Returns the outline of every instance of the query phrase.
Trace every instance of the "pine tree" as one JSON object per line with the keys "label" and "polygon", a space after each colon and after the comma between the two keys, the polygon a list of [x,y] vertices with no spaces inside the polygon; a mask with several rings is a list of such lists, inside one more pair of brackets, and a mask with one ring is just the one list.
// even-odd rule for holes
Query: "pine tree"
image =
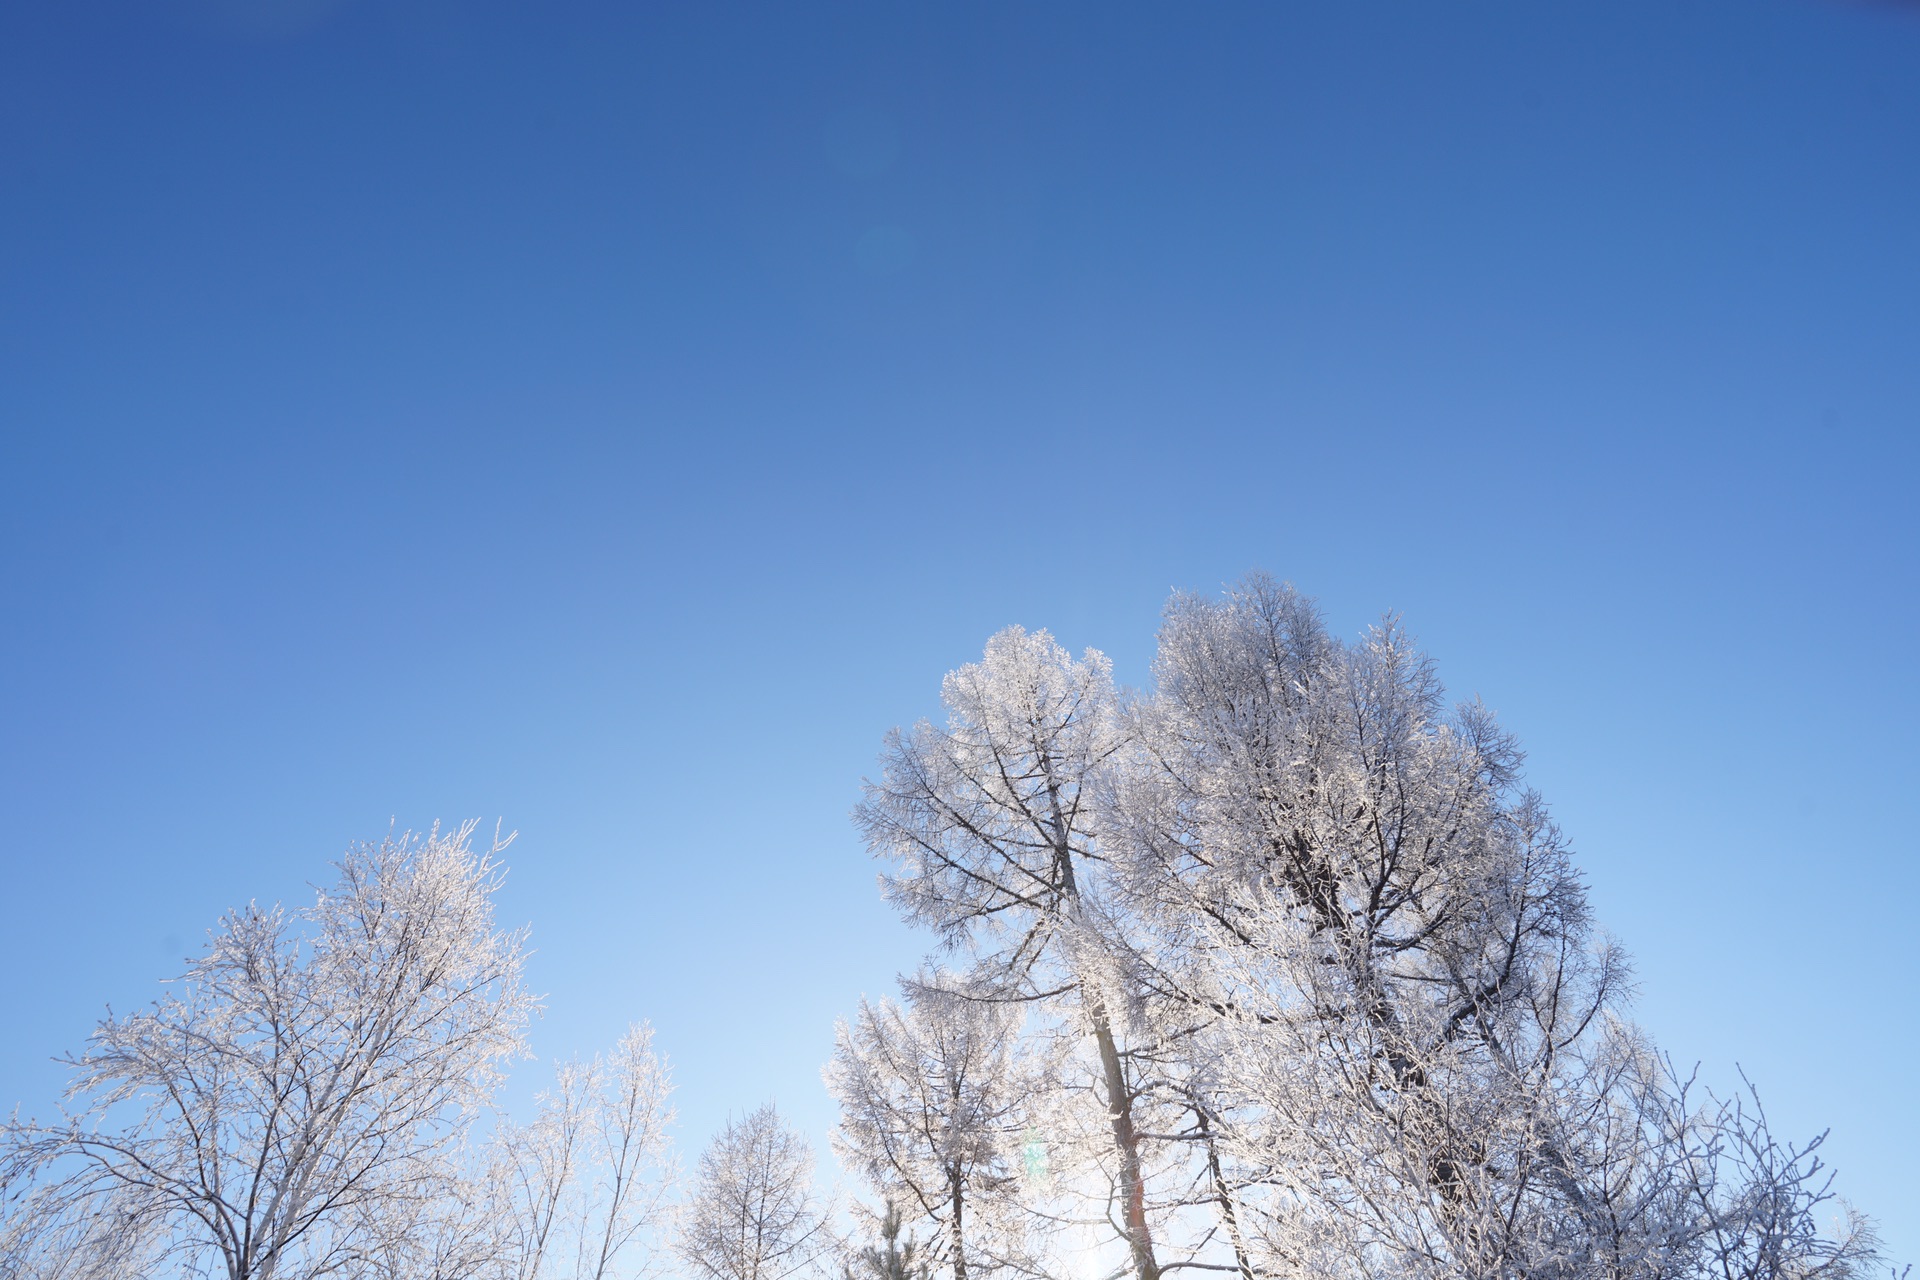
{"label": "pine tree", "polygon": [[930,1267],[920,1258],[918,1244],[910,1239],[901,1244],[902,1219],[897,1207],[889,1201],[880,1225],[881,1244],[860,1250],[855,1259],[859,1266],[849,1263],[844,1270],[844,1280],[928,1280]]}

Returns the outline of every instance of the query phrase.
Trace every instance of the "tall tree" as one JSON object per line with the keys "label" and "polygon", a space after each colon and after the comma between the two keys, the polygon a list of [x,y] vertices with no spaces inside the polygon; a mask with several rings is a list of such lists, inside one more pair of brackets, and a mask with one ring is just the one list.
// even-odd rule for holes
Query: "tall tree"
{"label": "tall tree", "polygon": [[299,1280],[366,1270],[442,1204],[461,1199],[466,1127],[489,1098],[505,1063],[522,1053],[522,1029],[533,1003],[521,985],[522,934],[495,928],[491,899],[501,883],[500,842],[475,852],[471,825],[355,846],[342,858],[337,882],[299,912],[250,906],[224,918],[170,996],[144,1011],[103,1021],[73,1066],[65,1118],[57,1124],[16,1123],[7,1130],[7,1184],[26,1213],[87,1224],[121,1220],[150,1258],[239,1280]]}
{"label": "tall tree", "polygon": [[[1565,840],[1521,778],[1518,747],[1476,702],[1448,708],[1430,662],[1391,621],[1350,645],[1331,641],[1310,601],[1257,577],[1220,600],[1176,597],[1163,628],[1153,697],[1137,708],[1134,759],[1113,790],[1110,845],[1126,863],[1140,964],[1162,996],[1214,1011],[1188,1049],[1212,1083],[1202,1099],[1238,1172],[1262,1269],[1278,1275],[1668,1276],[1738,1253],[1713,1244],[1716,1229],[1770,1262],[1743,1275],[1845,1274],[1872,1253],[1864,1232],[1829,1241],[1806,1229],[1820,1194],[1803,1151],[1779,1148],[1750,1111],[1695,1112],[1663,1063],[1622,1015],[1627,969],[1618,949],[1595,931]],[[1758,1245],[1741,1206],[1759,1202],[1775,1215],[1778,1244]],[[1735,1169],[1732,1151],[1773,1152]]]}
{"label": "tall tree", "polygon": [[618,1274],[638,1274],[662,1259],[656,1254],[623,1270],[621,1260],[664,1222],[677,1173],[671,1154],[669,1129],[674,1117],[669,1100],[673,1086],[665,1063],[653,1050],[653,1028],[644,1023],[631,1026],[605,1060],[595,1061],[597,1089],[590,1134],[591,1188],[580,1222],[575,1276],[580,1280],[608,1280]]}
{"label": "tall tree", "polygon": [[1160,1271],[1147,1185],[1151,1156],[1126,1032],[1143,1012],[1143,993],[1114,962],[1119,921],[1104,871],[1109,860],[1095,802],[1099,775],[1123,750],[1124,726],[1106,658],[1092,649],[1076,661],[1047,634],[1013,627],[990,638],[981,661],[950,672],[941,690],[949,718],[942,728],[925,721],[887,738],[882,779],[868,784],[855,818],[873,852],[892,863],[885,890],[909,920],[931,927],[947,945],[972,953],[978,986],[1004,1000],[1046,1006],[1078,1027],[1089,1045],[1106,1136],[1103,1165],[1111,1179],[1117,1229],[1138,1280],[1157,1280]]}
{"label": "tall tree", "polygon": [[502,1118],[492,1143],[495,1158],[490,1172],[501,1239],[500,1266],[508,1280],[541,1280],[556,1273],[555,1259],[568,1254],[566,1235],[578,1196],[591,1104],[592,1081],[589,1069],[577,1061],[556,1063],[553,1084],[535,1097],[533,1119],[522,1127]]}
{"label": "tall tree", "polygon": [[[1557,835],[1532,796],[1514,789],[1518,753],[1478,707],[1446,712],[1428,662],[1391,626],[1353,647],[1331,643],[1310,605],[1286,589],[1257,580],[1222,602],[1177,599],[1163,631],[1155,699],[1142,710],[1140,741],[1154,768],[1139,771],[1150,818],[1125,824],[1135,878],[1172,910],[1167,984],[1229,1015],[1215,1030],[1254,1119],[1232,1135],[1266,1186],[1290,1189],[1263,1199],[1268,1253],[1279,1260],[1311,1252],[1300,1241],[1362,1240],[1351,1265],[1428,1255],[1435,1267],[1481,1275],[1538,1224],[1514,1216],[1516,1184],[1554,1176],[1537,1143],[1524,1151],[1502,1145],[1539,1131],[1527,1100],[1552,1083],[1540,1073],[1605,1006],[1620,981],[1617,957],[1585,949],[1585,903]],[[1327,1267],[1324,1247],[1308,1269]]]}

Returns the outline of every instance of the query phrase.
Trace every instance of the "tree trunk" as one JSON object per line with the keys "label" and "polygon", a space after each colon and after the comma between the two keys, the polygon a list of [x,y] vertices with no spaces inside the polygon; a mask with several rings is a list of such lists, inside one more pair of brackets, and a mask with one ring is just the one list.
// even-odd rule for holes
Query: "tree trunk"
{"label": "tree trunk", "polygon": [[963,1226],[964,1202],[962,1170],[958,1163],[949,1167],[949,1177],[951,1204],[951,1219],[950,1226],[954,1280],[966,1280],[967,1274]]}
{"label": "tree trunk", "polygon": [[1139,1140],[1132,1120],[1132,1096],[1128,1090],[1104,1003],[1096,997],[1088,1005],[1105,1080],[1111,1126],[1120,1162],[1120,1192],[1123,1202],[1126,1234],[1137,1280],[1159,1280],[1160,1270],[1154,1254],[1145,1209],[1144,1187],[1139,1156]]}
{"label": "tree trunk", "polygon": [[1237,1267],[1244,1280],[1254,1280],[1254,1274],[1243,1240],[1232,1195],[1224,1180],[1216,1143],[1206,1113],[1197,1103],[1194,1108],[1198,1129],[1205,1147],[1209,1172],[1221,1214],[1234,1254]]}
{"label": "tree trunk", "polygon": [[[1132,1116],[1132,1097],[1127,1084],[1105,1003],[1082,975],[1080,982],[1082,999],[1094,1033],[1104,1079],[1110,1122],[1120,1166],[1119,1181],[1126,1235],[1136,1280],[1159,1280],[1161,1273],[1154,1252],[1147,1220],[1138,1139]],[[1080,902],[1068,823],[1061,809],[1058,785],[1051,780],[1052,769],[1043,756],[1043,765],[1049,776],[1053,850],[1062,899],[1070,915],[1080,916]]]}

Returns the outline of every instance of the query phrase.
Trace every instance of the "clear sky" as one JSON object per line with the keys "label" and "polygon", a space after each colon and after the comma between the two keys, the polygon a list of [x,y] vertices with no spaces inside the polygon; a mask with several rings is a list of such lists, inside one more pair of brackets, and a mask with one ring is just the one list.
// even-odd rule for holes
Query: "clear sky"
{"label": "clear sky", "polygon": [[6,821],[0,1103],[44,1108],[95,1017],[144,1000],[225,907],[304,894],[350,837],[475,815],[520,829],[502,912],[533,924],[541,1054],[593,1051],[644,1015],[677,1065],[686,1143],[769,1096],[822,1134],[831,1023],[923,946],[890,918],[846,815],[887,727],[934,711],[938,678],[1010,622],[1109,650],[1123,680],[1143,682],[1164,597],[1264,568],[1318,596],[1343,635],[1398,609],[1456,691],[1498,707],[1581,854],[1601,917],[1639,958],[1640,1014],[1675,1055],[1724,1083],[1742,1065],[1789,1133],[1827,1128],[1842,1189],[1920,1262],[1916,997],[1916,426],[1920,424],[1920,9],[1793,2],[1229,5],[468,3],[463,0],[71,0],[0,6],[0,795]]}

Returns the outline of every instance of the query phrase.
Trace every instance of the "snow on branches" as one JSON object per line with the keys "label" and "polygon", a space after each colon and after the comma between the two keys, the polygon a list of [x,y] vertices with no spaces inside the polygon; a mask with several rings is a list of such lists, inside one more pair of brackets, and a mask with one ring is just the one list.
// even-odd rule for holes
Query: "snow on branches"
{"label": "snow on branches", "polygon": [[[1026,1108],[1051,1100],[1050,1150],[1081,1221],[1105,1228],[1095,1264],[1149,1280],[1175,1269],[1234,1271],[1244,1276],[1793,1280],[1863,1275],[1876,1257],[1871,1229],[1856,1217],[1819,1229],[1829,1190],[1811,1151],[1774,1140],[1755,1105],[1702,1104],[1627,1018],[1627,961],[1590,919],[1584,886],[1542,800],[1522,784],[1518,746],[1477,702],[1449,706],[1430,662],[1392,619],[1350,644],[1332,638],[1310,600],[1258,575],[1216,599],[1176,595],[1166,611],[1150,692],[1123,695],[1098,651],[1073,658],[1045,633],[1009,628],[943,683],[948,722],[891,734],[857,817],[895,905],[971,965],[960,983],[974,999],[1020,1010],[1022,1036],[1060,1043],[1048,1078],[1023,1085]],[[930,1018],[881,1005],[844,1030],[832,1078],[843,1105],[842,1141],[874,1188],[942,1234],[955,1260],[970,1247],[953,1211],[910,1191],[949,1158],[951,1123],[901,1123],[940,1058],[924,1049]],[[1027,1210],[1061,1222],[1058,1204]]]}
{"label": "snow on branches", "polygon": [[523,934],[495,928],[491,901],[502,880],[498,843],[476,852],[471,825],[357,845],[338,863],[338,880],[298,912],[250,905],[225,917],[169,995],[144,1011],[103,1020],[73,1068],[61,1122],[10,1126],[4,1175],[10,1194],[29,1197],[23,1210],[9,1214],[8,1265],[19,1273],[86,1277],[137,1274],[142,1263],[247,1280],[353,1274],[432,1275],[466,1266],[466,1217],[480,1197],[465,1181],[463,1152],[471,1122],[488,1102],[506,1063],[523,1054],[522,1029],[534,1005],[521,982]]}

